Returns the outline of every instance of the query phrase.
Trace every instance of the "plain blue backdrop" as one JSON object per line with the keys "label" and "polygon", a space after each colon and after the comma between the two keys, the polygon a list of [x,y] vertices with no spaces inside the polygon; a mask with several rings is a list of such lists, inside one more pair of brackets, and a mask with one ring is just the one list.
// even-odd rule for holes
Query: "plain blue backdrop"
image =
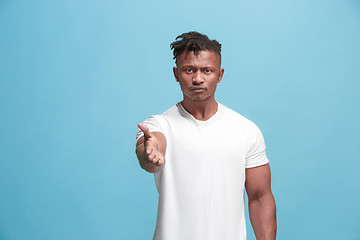
{"label": "plain blue backdrop", "polygon": [[[157,205],[157,193],[152,176],[139,168],[134,151],[136,125],[152,114],[159,114],[182,99],[181,92],[172,75],[173,60],[169,45],[179,34],[192,30],[200,31],[223,43],[223,64],[225,74],[217,92],[217,100],[253,121],[262,129],[272,170],[272,185],[277,204],[279,240],[329,239],[360,240],[360,160],[358,152],[360,128],[360,0],[278,0],[270,1],[228,0],[218,1],[202,0],[124,1],[46,0],[0,0],[0,240],[88,240],[151,239],[155,225]],[[256,239],[248,223],[248,239]]]}

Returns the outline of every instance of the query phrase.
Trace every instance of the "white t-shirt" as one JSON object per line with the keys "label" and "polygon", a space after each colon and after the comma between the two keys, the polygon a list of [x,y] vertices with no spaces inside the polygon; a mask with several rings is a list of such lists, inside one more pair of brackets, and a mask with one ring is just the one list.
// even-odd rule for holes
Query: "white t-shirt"
{"label": "white t-shirt", "polygon": [[[267,164],[268,160],[266,156],[263,137],[258,127],[252,122],[225,106],[218,104],[218,112],[206,121],[197,120],[178,103],[160,115],[151,116],[143,123],[153,132],[161,132],[165,135],[167,142],[165,158],[165,165],[162,171],[155,173],[155,183],[159,193],[158,212],[157,222],[153,240],[246,240],[246,233],[244,207],[244,195],[245,169]],[[138,131],[137,140],[143,135],[141,131]]]}

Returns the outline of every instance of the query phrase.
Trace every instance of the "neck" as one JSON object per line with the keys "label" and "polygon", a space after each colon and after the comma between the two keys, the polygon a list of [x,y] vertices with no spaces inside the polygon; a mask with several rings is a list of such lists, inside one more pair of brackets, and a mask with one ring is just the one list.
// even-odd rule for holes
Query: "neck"
{"label": "neck", "polygon": [[217,112],[218,108],[218,104],[214,98],[210,98],[202,101],[194,101],[184,98],[184,99],[181,103],[185,110],[189,112],[194,118],[201,121],[205,121],[209,119]]}

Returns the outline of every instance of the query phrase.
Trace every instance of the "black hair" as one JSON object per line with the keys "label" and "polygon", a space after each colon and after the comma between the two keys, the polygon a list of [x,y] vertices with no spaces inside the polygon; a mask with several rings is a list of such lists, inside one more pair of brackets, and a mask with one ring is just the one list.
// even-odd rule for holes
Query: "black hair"
{"label": "black hair", "polygon": [[[175,59],[184,52],[188,53],[193,51],[195,56],[196,55],[201,51],[207,50],[211,50],[220,55],[221,57],[221,45],[218,41],[214,40],[210,40],[207,36],[198,32],[192,31],[193,32],[184,33],[176,37],[175,41],[170,44],[171,51],[172,49],[173,51],[173,55],[174,55],[173,59]],[[177,39],[182,39],[180,40]]]}

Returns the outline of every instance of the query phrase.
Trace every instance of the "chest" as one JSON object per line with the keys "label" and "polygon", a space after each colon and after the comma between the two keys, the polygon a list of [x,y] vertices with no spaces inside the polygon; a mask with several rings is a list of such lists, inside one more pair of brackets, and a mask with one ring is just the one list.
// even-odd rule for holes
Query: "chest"
{"label": "chest", "polygon": [[226,122],[217,124],[200,126],[189,121],[179,125],[174,125],[169,129],[168,140],[168,145],[172,154],[172,159],[176,160],[180,158],[183,165],[184,164],[188,164],[204,166],[204,164],[213,164],[219,163],[224,164],[229,167],[241,167],[244,165],[247,148],[247,141],[244,132],[239,128],[235,128]]}

